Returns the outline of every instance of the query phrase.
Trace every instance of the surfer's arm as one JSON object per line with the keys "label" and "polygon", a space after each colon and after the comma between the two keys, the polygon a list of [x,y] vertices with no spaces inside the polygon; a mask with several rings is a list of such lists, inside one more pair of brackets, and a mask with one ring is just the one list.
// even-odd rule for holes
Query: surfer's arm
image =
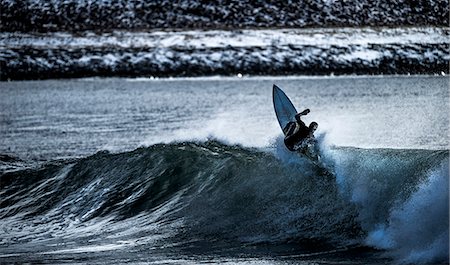
{"label": "surfer's arm", "polygon": [[296,114],[295,115],[295,119],[298,123],[303,124],[304,124],[302,120],[301,121],[300,117],[306,115],[311,111],[309,109],[305,109],[305,110]]}
{"label": "surfer's arm", "polygon": [[295,119],[299,122],[301,122],[300,117],[304,115],[307,115],[310,111],[309,109],[305,109],[305,110],[301,112],[296,114],[295,117]]}

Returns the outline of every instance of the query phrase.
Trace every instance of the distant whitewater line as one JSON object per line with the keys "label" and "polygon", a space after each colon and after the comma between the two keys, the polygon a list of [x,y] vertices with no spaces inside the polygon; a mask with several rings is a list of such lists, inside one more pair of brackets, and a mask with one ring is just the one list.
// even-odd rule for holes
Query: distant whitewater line
{"label": "distant whitewater line", "polygon": [[99,34],[91,32],[85,32],[81,34],[59,33],[41,34],[19,33],[0,33],[0,54],[1,80],[10,80],[84,77],[95,76],[159,77],[182,77],[220,75],[230,76],[238,74],[259,75],[296,75],[367,74],[448,74],[448,64],[450,60],[448,38],[450,32],[448,28],[427,27],[429,28],[390,28],[372,29],[368,28],[247,30],[227,31],[222,30],[166,32],[162,31],[144,32],[131,32],[117,31]]}

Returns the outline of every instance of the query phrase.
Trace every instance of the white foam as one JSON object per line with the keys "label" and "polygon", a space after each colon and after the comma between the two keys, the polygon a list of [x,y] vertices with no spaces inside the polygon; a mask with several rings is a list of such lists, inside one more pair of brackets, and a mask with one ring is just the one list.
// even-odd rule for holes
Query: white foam
{"label": "white foam", "polygon": [[165,48],[172,47],[188,47],[197,49],[208,48],[223,48],[228,46],[239,47],[262,47],[296,45],[310,45],[327,47],[331,45],[345,46],[353,44],[358,45],[395,43],[399,44],[416,43],[447,43],[448,28],[424,27],[410,28],[382,28],[378,29],[364,28],[334,28],[328,29],[324,28],[310,29],[268,29],[231,31],[223,30],[193,31],[184,31],[168,32],[164,31],[142,32],[115,31],[111,33],[96,34],[88,32],[84,35],[73,35],[65,33],[32,34],[28,33],[0,33],[0,46],[19,47],[23,46],[44,47],[78,47],[82,46],[99,47],[106,47],[115,46],[124,48],[139,47]]}
{"label": "white foam", "polygon": [[429,174],[428,178],[422,182],[417,191],[406,201],[398,205],[391,211],[387,225],[380,225],[377,229],[370,231],[366,241],[369,245],[384,249],[389,249],[392,256],[403,263],[424,263],[445,261],[449,259],[449,228],[448,224],[449,213],[448,209],[449,205],[449,174],[448,172],[449,164],[446,159],[439,168]]}
{"label": "white foam", "polygon": [[[199,141],[203,142],[212,139],[217,139],[227,144],[261,148],[266,147],[270,144],[272,139],[282,134],[275,119],[269,119],[272,117],[264,116],[260,118],[254,117],[259,114],[251,115],[252,111],[247,108],[252,106],[244,106],[233,110],[225,111],[218,111],[211,119],[197,123],[189,123],[185,125],[189,128],[184,127],[162,136],[160,135],[154,138],[150,138],[143,141],[142,145],[150,145],[158,143],[166,143],[188,141]],[[239,117],[239,123],[235,122],[237,117]]]}

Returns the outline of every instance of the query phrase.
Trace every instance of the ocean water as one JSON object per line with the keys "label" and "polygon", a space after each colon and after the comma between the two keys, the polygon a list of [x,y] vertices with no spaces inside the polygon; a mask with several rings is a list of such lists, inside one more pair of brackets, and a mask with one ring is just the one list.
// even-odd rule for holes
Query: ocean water
{"label": "ocean water", "polygon": [[[108,263],[194,264],[205,263],[244,264],[380,264],[402,263],[447,264],[449,256],[449,78],[434,76],[365,76],[359,77],[275,77],[152,79],[87,79],[5,82],[0,83],[0,159],[0,260],[5,263],[103,264]],[[272,108],[272,84],[280,86],[299,109],[311,108],[305,122],[317,121],[320,125],[316,135],[320,144],[322,166],[286,150],[282,143],[282,135]]]}

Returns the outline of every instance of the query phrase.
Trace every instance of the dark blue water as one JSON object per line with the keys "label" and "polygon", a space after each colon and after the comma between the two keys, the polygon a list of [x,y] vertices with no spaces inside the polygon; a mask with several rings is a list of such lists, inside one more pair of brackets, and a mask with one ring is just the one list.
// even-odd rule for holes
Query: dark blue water
{"label": "dark blue water", "polygon": [[[2,262],[63,263],[139,263],[143,262],[196,264],[205,262],[239,264],[329,264],[444,263],[448,261],[448,171],[448,79],[439,77],[379,77],[341,78],[240,79],[136,80],[112,79],[1,83],[2,172],[0,182],[0,255]],[[271,103],[271,83],[279,84],[299,108],[310,107],[309,120],[317,120],[322,164],[318,165],[285,149]]]}

